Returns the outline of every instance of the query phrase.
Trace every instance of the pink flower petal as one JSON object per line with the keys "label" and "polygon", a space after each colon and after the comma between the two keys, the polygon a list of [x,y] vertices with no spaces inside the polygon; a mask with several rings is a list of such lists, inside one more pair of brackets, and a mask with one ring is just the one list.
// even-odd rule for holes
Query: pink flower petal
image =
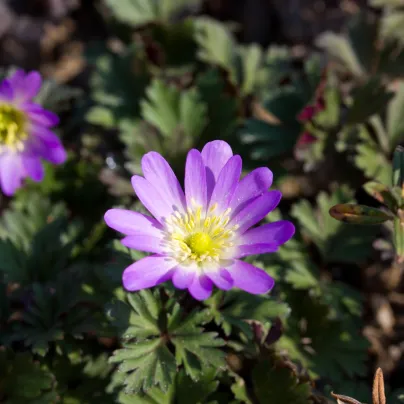
{"label": "pink flower petal", "polygon": [[173,273],[172,269],[176,266],[176,262],[168,257],[155,255],[155,256],[146,257],[138,261],[126,268],[123,274],[123,284],[126,290],[131,291],[135,291],[155,286],[172,278]]}

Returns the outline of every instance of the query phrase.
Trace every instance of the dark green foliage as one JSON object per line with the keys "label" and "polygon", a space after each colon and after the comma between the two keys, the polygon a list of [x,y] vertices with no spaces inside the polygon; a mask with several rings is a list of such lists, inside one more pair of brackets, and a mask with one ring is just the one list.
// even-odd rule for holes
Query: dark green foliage
{"label": "dark green foliage", "polygon": [[309,399],[311,393],[311,389],[309,383],[300,383],[293,373],[293,370],[286,367],[281,367],[273,366],[271,361],[262,361],[257,364],[253,370],[253,380],[255,393],[260,403],[272,402],[276,402],[280,404],[304,404],[312,402]]}
{"label": "dark green foliage", "polygon": [[[404,256],[403,203],[404,154],[400,145],[404,140],[404,60],[401,3],[394,0],[371,0],[380,13],[369,10],[353,15],[342,34],[324,33],[316,41],[321,51],[298,55],[293,47],[272,45],[265,49],[255,44],[239,44],[232,26],[199,14],[203,3],[198,0],[101,0],[98,8],[115,40],[87,46],[86,56],[89,64],[88,92],[46,81],[36,101],[62,117],[58,132],[70,155],[62,166],[45,165],[45,180],[37,184],[29,179],[13,198],[0,198],[0,401],[9,404],[29,403],[104,404],[316,404],[326,402],[332,390],[363,400],[369,400],[369,344],[362,334],[364,319],[368,321],[373,290],[365,289],[370,262],[380,275],[388,267],[401,263]],[[192,299],[187,291],[176,291],[170,281],[151,289],[127,294],[122,287],[122,271],[148,254],[124,248],[103,221],[105,210],[117,207],[148,213],[135,196],[129,180],[132,174],[141,174],[141,157],[152,149],[163,155],[183,183],[186,153],[216,139],[226,140],[243,159],[244,168],[267,166],[273,170],[275,184],[284,194],[279,210],[270,213],[266,221],[293,220],[297,235],[275,253],[245,258],[275,278],[275,288],[266,295],[254,295],[238,290],[216,291],[204,303]],[[384,252],[391,255],[381,259],[373,241],[386,235]],[[388,403],[396,403],[402,391],[387,391]]]}
{"label": "dark green foliage", "polygon": [[365,226],[359,226],[349,227],[333,219],[329,214],[329,209],[336,204],[350,202],[352,193],[344,187],[329,196],[324,193],[320,193],[317,199],[317,209],[314,211],[309,202],[304,200],[294,205],[292,210],[292,214],[301,225],[303,233],[309,237],[315,244],[319,250],[324,260],[328,262],[338,261],[349,262],[355,262],[367,258],[371,252],[372,246],[371,244],[376,236],[378,229]]}
{"label": "dark green foliage", "polygon": [[58,400],[57,392],[53,391],[55,383],[54,377],[44,369],[42,369],[39,363],[33,361],[29,353],[16,353],[6,350],[0,350],[0,398],[6,403],[20,404],[29,403],[43,404],[56,403]]}
{"label": "dark green foliage", "polygon": [[[127,295],[129,306],[120,300],[109,309],[109,314],[118,328],[125,342],[123,349],[116,351],[111,359],[112,363],[121,363],[117,371],[130,373],[124,382],[128,393],[141,390],[146,391],[157,384],[165,392],[173,381],[177,366],[183,365],[186,372],[190,377],[197,380],[204,369],[212,366],[216,368],[224,366],[223,353],[215,347],[223,346],[223,341],[217,338],[215,333],[204,332],[201,326],[210,320],[210,315],[207,310],[197,313],[191,313],[184,320],[184,315],[179,305],[169,301],[171,308],[168,312],[168,306],[162,304],[158,289],[154,294],[148,291],[143,291],[136,295]],[[175,349],[174,355],[170,349],[171,343]]]}

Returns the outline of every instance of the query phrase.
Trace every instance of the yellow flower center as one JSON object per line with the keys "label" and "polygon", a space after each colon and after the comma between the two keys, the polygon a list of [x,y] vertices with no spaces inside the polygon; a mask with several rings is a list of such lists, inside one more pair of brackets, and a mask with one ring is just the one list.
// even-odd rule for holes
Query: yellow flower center
{"label": "yellow flower center", "polygon": [[8,104],[0,104],[0,151],[2,146],[5,146],[12,149],[17,150],[22,150],[24,146],[24,140],[29,136],[25,129],[26,125],[26,119],[24,113],[13,106]]}
{"label": "yellow flower center", "polygon": [[238,226],[236,225],[229,228],[230,214],[231,208],[222,213],[217,215],[213,214],[217,208],[217,205],[212,206],[207,213],[202,213],[202,207],[198,206],[194,203],[193,209],[188,208],[187,213],[181,214],[177,211],[166,220],[166,228],[167,232],[166,241],[166,246],[169,253],[180,262],[186,264],[196,263],[200,266],[207,262],[218,261],[227,257],[227,254],[233,246],[233,239]]}
{"label": "yellow flower center", "polygon": [[197,232],[189,237],[186,241],[186,243],[193,253],[200,256],[209,251],[212,246],[212,240],[208,234],[200,232]]}

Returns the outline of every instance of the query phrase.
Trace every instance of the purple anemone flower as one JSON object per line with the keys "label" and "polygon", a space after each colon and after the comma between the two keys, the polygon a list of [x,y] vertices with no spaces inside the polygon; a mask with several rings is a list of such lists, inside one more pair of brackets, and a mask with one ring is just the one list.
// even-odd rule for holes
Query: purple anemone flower
{"label": "purple anemone flower", "polygon": [[0,187],[4,193],[9,196],[13,195],[17,189],[21,187],[24,178],[29,177],[38,182],[44,178],[44,169],[40,159],[47,160],[55,164],[63,163],[66,159],[66,152],[59,138],[49,129],[59,123],[58,116],[44,109],[32,100],[39,92],[42,82],[40,74],[36,72],[25,73],[21,70],[17,70],[13,75],[0,83]]}
{"label": "purple anemone flower", "polygon": [[274,252],[294,235],[294,225],[287,221],[279,221],[252,228],[277,206],[281,198],[280,191],[268,191],[273,179],[272,171],[264,167],[256,169],[239,181],[243,164],[239,155],[233,155],[230,145],[222,141],[214,141],[205,145],[201,153],[193,148],[187,155],[185,176],[185,193],[168,163],[161,155],[155,152],[149,152],[142,159],[143,176],[132,176],[132,185],[138,197],[154,218],[130,210],[112,209],[105,213],[105,222],[112,228],[126,235],[122,242],[126,247],[155,254],[131,264],[123,273],[123,285],[129,292],[151,287],[170,279],[177,289],[187,289],[196,300],[203,300],[211,296],[213,284],[224,291],[236,287],[253,294],[262,294],[272,289],[274,281],[266,272],[239,259],[251,255]]}

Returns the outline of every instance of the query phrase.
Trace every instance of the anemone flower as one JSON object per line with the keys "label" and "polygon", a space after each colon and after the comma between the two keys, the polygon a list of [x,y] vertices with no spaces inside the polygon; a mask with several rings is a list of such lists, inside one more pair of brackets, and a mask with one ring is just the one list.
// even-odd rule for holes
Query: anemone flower
{"label": "anemone flower", "polygon": [[12,196],[17,189],[21,187],[24,178],[29,177],[38,182],[44,178],[44,170],[41,159],[47,160],[55,164],[63,163],[66,159],[66,153],[58,137],[49,129],[58,124],[59,120],[57,116],[51,112],[44,109],[38,104],[32,101],[39,91],[42,83],[41,76],[36,72],[25,73],[21,70],[17,70],[13,75],[0,83],[0,187],[5,195]]}
{"label": "anemone flower", "polygon": [[196,300],[204,300],[210,296],[214,285],[225,291],[236,287],[253,294],[267,293],[273,287],[274,281],[266,272],[240,259],[246,256],[274,252],[294,234],[294,225],[287,221],[279,221],[252,228],[277,206],[282,195],[278,190],[268,191],[273,179],[272,172],[267,168],[258,168],[239,181],[242,168],[241,157],[233,154],[229,145],[222,141],[214,141],[205,145],[201,153],[193,148],[187,155],[185,175],[185,193],[167,161],[157,152],[147,153],[142,160],[143,176],[132,176],[132,185],[138,197],[154,218],[130,210],[112,209],[106,212],[105,219],[108,226],[126,235],[121,242],[128,248],[154,253],[127,267],[123,274],[123,285],[129,292],[151,287],[170,279],[177,289],[187,289]]}

